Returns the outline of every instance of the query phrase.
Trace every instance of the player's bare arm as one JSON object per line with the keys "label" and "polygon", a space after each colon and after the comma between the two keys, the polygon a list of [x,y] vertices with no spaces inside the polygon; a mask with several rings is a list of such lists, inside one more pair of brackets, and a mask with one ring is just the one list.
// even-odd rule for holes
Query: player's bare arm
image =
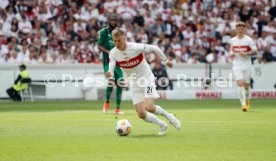
{"label": "player's bare arm", "polygon": [[257,50],[253,50],[255,51],[251,51],[247,53],[247,55],[252,56],[256,56],[258,54]]}
{"label": "player's bare arm", "polygon": [[257,55],[257,51],[252,51],[250,52],[241,52],[239,53],[242,57],[253,56]]}
{"label": "player's bare arm", "polygon": [[245,52],[239,52],[240,55],[245,58],[246,56],[247,58],[247,53]]}
{"label": "player's bare arm", "polygon": [[243,57],[250,56],[255,56],[258,54],[257,50],[259,49],[257,49],[247,52],[242,52],[238,53]]}
{"label": "player's bare arm", "polygon": [[230,52],[229,50],[230,56],[232,59],[235,58],[235,53],[233,52],[233,48],[231,44],[230,47]]}
{"label": "player's bare arm", "polygon": [[116,64],[116,60],[114,58],[114,54],[113,56],[112,51],[109,55],[109,61],[110,59],[109,65],[109,69],[107,73],[106,72],[106,77],[110,79],[112,79],[113,75],[114,75],[114,71]]}
{"label": "player's bare arm", "polygon": [[106,49],[101,45],[98,45],[98,49],[101,51],[105,52],[105,53],[109,54],[110,51]]}
{"label": "player's bare arm", "polygon": [[167,58],[166,63],[166,67],[167,65],[170,69],[171,68],[173,67],[173,63],[169,60]]}
{"label": "player's bare arm", "polygon": [[107,78],[111,78],[112,75],[111,72],[107,72],[106,75]]}

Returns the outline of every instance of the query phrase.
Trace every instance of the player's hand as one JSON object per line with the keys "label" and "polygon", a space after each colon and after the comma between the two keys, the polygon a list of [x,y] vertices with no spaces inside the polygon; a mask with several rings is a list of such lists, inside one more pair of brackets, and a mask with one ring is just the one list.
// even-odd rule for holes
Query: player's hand
{"label": "player's hand", "polygon": [[166,60],[166,66],[169,66],[167,67],[172,68],[173,67],[173,63],[169,60]]}
{"label": "player's hand", "polygon": [[243,57],[245,58],[247,55],[247,53],[243,52],[238,53]]}
{"label": "player's hand", "polygon": [[111,78],[111,72],[107,72],[106,75],[107,78]]}

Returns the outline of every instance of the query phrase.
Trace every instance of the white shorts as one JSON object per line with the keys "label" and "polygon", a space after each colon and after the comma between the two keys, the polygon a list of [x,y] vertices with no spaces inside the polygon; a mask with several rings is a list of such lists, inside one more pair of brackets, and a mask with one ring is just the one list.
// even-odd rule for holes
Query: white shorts
{"label": "white shorts", "polygon": [[132,88],[132,100],[134,105],[143,101],[144,101],[145,98],[153,98],[155,99],[160,97],[157,92],[156,90],[156,86],[154,81],[148,81],[150,82],[146,84],[148,85],[142,86],[134,85]]}
{"label": "white shorts", "polygon": [[236,81],[238,80],[242,80],[247,83],[249,84],[250,83],[251,73],[251,69],[249,68],[245,69],[237,68],[233,68],[233,73]]}

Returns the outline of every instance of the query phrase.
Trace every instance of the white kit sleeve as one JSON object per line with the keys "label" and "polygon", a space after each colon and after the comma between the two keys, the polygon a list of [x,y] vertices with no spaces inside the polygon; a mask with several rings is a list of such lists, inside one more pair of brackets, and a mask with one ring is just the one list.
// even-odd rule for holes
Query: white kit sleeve
{"label": "white kit sleeve", "polygon": [[167,59],[165,54],[163,52],[159,47],[155,45],[151,45],[145,44],[144,49],[147,51],[152,52],[156,54],[164,61]]}
{"label": "white kit sleeve", "polygon": [[114,70],[116,65],[116,61],[114,52],[110,51],[109,58],[110,62],[109,63],[109,68],[108,72],[110,72],[112,77],[114,76]]}

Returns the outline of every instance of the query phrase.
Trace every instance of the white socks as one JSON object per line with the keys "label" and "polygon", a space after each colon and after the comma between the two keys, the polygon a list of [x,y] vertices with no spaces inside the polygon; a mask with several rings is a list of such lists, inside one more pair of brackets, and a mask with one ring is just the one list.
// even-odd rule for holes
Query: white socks
{"label": "white socks", "polygon": [[155,105],[156,111],[155,109],[155,114],[161,115],[165,117],[177,130],[180,130],[181,128],[181,123],[173,114],[169,113],[161,107],[157,105]]}
{"label": "white socks", "polygon": [[149,112],[146,112],[147,114],[146,118],[144,120],[147,122],[154,123],[160,126],[164,126],[162,125],[167,124],[165,122],[159,119],[153,114]]}
{"label": "white socks", "polygon": [[170,113],[169,113],[161,107],[159,105],[155,105],[156,111],[155,109],[155,114],[161,115],[168,119],[170,115]]}
{"label": "white socks", "polygon": [[244,87],[242,87],[238,86],[238,93],[240,100],[242,106],[246,106],[246,96]]}

